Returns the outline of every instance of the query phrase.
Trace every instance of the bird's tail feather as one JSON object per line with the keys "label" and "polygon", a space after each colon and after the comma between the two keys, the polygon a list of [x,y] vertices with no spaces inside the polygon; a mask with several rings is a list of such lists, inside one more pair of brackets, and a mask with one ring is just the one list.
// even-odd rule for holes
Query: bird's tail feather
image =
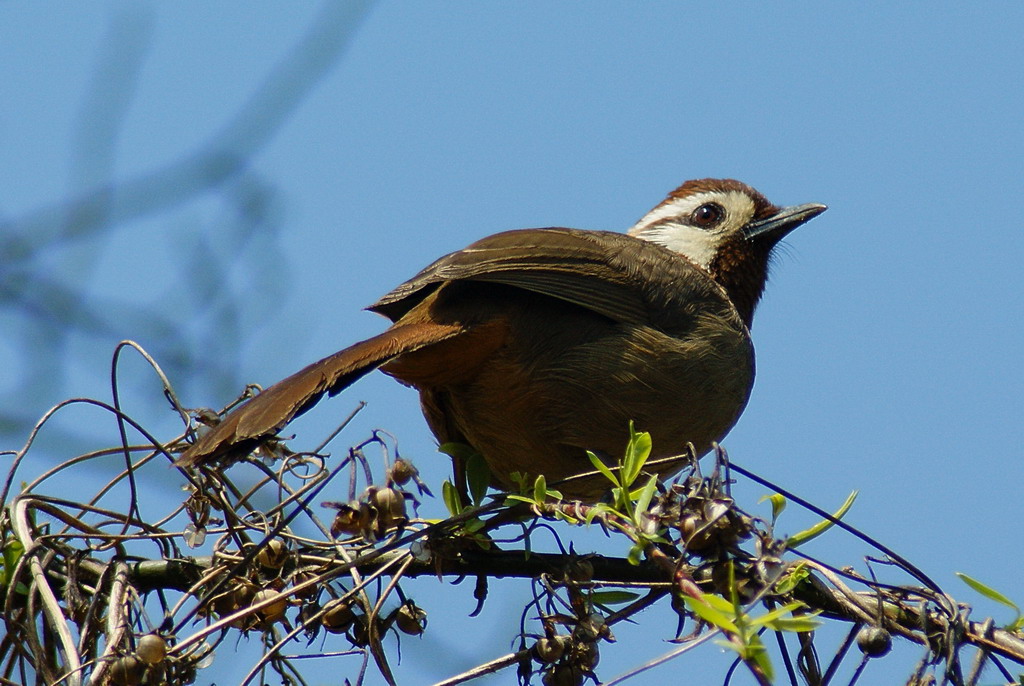
{"label": "bird's tail feather", "polygon": [[295,418],[311,408],[325,393],[336,394],[369,372],[397,357],[449,339],[467,331],[463,325],[422,321],[395,325],[383,333],[353,345],[310,365],[267,389],[230,413],[217,425],[201,437],[174,462],[177,467],[189,467],[225,456],[237,455],[252,450],[259,442],[276,434]]}

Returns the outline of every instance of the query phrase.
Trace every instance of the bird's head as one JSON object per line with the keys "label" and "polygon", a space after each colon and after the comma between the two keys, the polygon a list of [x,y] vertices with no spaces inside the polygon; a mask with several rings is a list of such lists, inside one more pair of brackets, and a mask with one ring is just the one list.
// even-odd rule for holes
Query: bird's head
{"label": "bird's head", "polygon": [[823,212],[827,206],[820,204],[806,204],[788,207],[775,206],[756,190],[738,181],[730,179],[702,179],[689,181],[670,193],[666,199],[650,211],[629,230],[630,235],[659,244],[684,256],[707,272],[724,288],[743,319],[749,325],[767,279],[769,262],[773,250],[782,238],[795,228]]}

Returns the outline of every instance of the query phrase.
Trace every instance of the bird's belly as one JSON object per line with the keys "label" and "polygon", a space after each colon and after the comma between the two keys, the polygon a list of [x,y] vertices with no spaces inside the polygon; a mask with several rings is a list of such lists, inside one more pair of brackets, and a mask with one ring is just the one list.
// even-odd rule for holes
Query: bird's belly
{"label": "bird's belly", "polygon": [[[711,322],[682,337],[673,337],[649,327],[589,321],[586,335],[541,340],[519,337],[493,355],[470,381],[440,389],[423,389],[425,414],[441,440],[464,438],[486,458],[496,486],[512,487],[511,473],[544,474],[550,483],[593,469],[584,452],[590,450],[616,461],[624,452],[631,419],[638,430],[652,433],[654,458],[681,455],[691,443],[699,456],[729,431],[745,406],[753,381],[753,351],[745,331]],[[606,481],[593,479],[566,483],[560,489],[566,497],[597,498],[609,487]],[[658,468],[664,476],[678,471],[682,463]]]}

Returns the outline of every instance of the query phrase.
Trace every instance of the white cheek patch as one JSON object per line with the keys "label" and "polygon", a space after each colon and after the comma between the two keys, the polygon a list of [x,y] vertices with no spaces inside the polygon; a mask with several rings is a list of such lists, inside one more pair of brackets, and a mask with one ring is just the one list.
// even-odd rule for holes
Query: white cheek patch
{"label": "white cheek patch", "polygon": [[[654,242],[685,256],[702,268],[708,269],[722,241],[741,227],[752,217],[755,211],[754,200],[741,191],[708,191],[684,197],[669,199],[653,209],[636,223],[627,233],[633,236]],[[709,230],[692,226],[687,222],[695,209],[708,202],[719,203],[726,212],[726,218],[719,227]]]}
{"label": "white cheek patch", "polygon": [[642,228],[638,231],[631,228],[629,233],[639,238],[653,242],[685,256],[699,266],[707,270],[714,259],[719,241],[718,236],[690,226],[667,222],[648,228]]}

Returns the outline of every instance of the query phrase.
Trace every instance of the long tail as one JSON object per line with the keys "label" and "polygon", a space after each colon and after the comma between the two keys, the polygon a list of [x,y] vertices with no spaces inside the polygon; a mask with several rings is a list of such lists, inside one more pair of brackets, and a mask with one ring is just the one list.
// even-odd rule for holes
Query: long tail
{"label": "long tail", "polygon": [[447,340],[467,331],[462,325],[430,322],[414,322],[396,325],[381,334],[353,345],[308,366],[289,377],[275,384],[233,411],[181,455],[174,464],[181,467],[190,467],[224,457],[238,456],[249,452],[262,441],[275,435],[291,421],[315,405],[325,393],[336,394],[366,374],[398,356]]}

